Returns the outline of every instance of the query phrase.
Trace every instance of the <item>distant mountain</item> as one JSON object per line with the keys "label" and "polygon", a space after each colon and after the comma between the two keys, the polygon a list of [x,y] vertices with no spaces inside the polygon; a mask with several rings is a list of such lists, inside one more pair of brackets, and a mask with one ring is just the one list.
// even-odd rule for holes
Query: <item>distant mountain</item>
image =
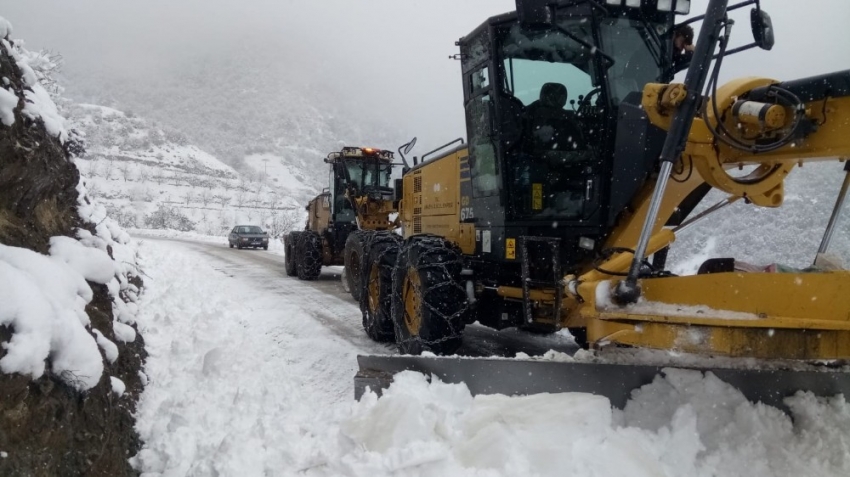
{"label": "distant mountain", "polygon": [[323,75],[262,52],[241,49],[186,60],[167,75],[153,79],[136,77],[118,80],[111,76],[89,84],[74,84],[69,87],[70,94],[78,99],[107,105],[142,116],[173,130],[179,130],[188,142],[208,152],[238,172],[251,173],[262,170],[267,166],[251,162],[251,157],[274,157],[307,187],[317,189],[327,186],[327,170],[322,160],[329,152],[341,149],[343,145],[359,145],[393,149],[409,138],[395,130],[396,126],[380,120],[367,106],[353,106],[357,101],[340,97],[331,83],[345,80],[345,72]]}

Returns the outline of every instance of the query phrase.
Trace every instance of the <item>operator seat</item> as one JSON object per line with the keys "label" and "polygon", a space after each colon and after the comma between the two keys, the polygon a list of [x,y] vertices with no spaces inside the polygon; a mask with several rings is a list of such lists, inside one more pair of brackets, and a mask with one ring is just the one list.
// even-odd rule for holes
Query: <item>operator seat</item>
{"label": "operator seat", "polygon": [[564,108],[567,102],[568,94],[566,86],[558,83],[545,83],[541,89],[539,99],[529,105],[526,109],[526,114],[528,131],[527,138],[529,139],[531,151],[539,153],[555,150],[560,151],[570,151],[583,148],[582,133],[577,123],[572,119]]}

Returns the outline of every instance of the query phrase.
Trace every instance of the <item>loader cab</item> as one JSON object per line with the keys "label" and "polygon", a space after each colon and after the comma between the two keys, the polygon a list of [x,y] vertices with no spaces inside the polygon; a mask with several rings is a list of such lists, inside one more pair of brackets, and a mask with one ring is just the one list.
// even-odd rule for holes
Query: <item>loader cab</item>
{"label": "loader cab", "polygon": [[[645,156],[658,157],[644,142],[647,135],[633,130],[635,144],[616,158],[617,144],[628,128],[617,127],[621,111],[638,109],[644,84],[671,80],[671,32],[675,13],[654,8],[630,8],[619,5],[600,6],[600,2],[574,2],[554,9],[548,23],[522,23],[516,12],[493,17],[460,41],[463,82],[471,172],[471,199],[478,222],[524,227],[515,234],[602,236],[619,210],[611,211],[612,196],[632,194],[640,184],[620,190],[612,183],[641,182],[648,171]],[[620,210],[625,206],[624,200],[612,197]]]}

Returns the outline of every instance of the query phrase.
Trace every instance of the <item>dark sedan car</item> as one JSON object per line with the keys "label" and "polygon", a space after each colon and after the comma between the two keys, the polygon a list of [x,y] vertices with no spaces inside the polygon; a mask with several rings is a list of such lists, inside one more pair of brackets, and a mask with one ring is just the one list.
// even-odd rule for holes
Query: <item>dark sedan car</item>
{"label": "dark sedan car", "polygon": [[230,248],[235,247],[239,249],[247,247],[257,248],[261,247],[266,250],[268,249],[269,240],[268,233],[263,231],[259,226],[252,226],[240,225],[233,228],[228,238]]}

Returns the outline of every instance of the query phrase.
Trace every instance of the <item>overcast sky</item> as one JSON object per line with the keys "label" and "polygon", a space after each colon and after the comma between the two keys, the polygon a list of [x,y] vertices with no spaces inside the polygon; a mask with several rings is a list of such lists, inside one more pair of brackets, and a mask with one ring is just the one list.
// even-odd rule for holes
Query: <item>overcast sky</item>
{"label": "overcast sky", "polygon": [[[89,81],[102,77],[169,75],[191,60],[248,48],[263,52],[269,62],[282,62],[293,67],[287,73],[305,82],[316,76],[332,77],[338,93],[353,99],[362,107],[384,115],[392,125],[419,138],[433,146],[464,134],[459,64],[447,57],[457,51],[454,42],[490,16],[512,10],[514,0],[75,0],[0,0],[0,13],[15,25],[14,37],[25,39],[31,49],[49,48],[63,54],[69,81]],[[790,79],[850,68],[850,0],[762,0],[763,5],[773,18],[777,39],[772,52],[751,51],[725,61],[724,78],[753,75]],[[751,40],[747,8],[736,15],[735,44],[742,44]],[[709,0],[694,0],[693,13],[703,10]]]}

